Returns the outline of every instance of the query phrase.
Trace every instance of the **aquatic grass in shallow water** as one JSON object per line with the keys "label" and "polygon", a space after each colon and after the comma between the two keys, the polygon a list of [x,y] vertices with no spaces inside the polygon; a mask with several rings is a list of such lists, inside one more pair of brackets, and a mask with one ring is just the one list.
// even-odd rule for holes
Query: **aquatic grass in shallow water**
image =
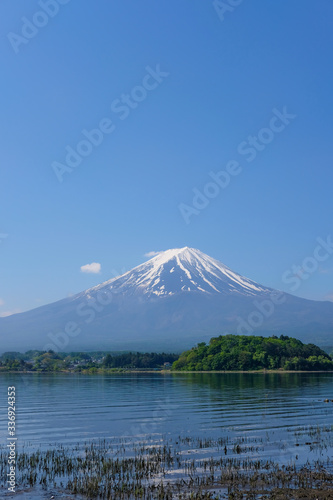
{"label": "aquatic grass in shallow water", "polygon": [[[265,458],[263,452],[268,444],[268,439],[251,437],[241,437],[234,440],[224,437],[216,439],[185,436],[180,436],[176,440],[164,439],[157,445],[155,440],[148,438],[141,442],[133,442],[122,440],[106,440],[78,445],[73,448],[58,447],[51,450],[21,451],[17,456],[17,483],[22,487],[42,487],[47,490],[51,488],[59,487],[74,494],[80,494],[88,498],[119,499],[125,500],[140,499],[211,499],[290,498],[297,498],[298,491],[312,491],[315,495],[308,498],[332,498],[333,478],[330,459],[317,460],[298,467],[295,460],[285,465],[279,464],[277,460]],[[301,433],[305,440],[304,447],[310,444],[309,437],[314,437],[313,444],[320,449],[332,445],[330,431],[309,426],[295,430],[293,439],[298,439]],[[4,448],[0,450],[1,470],[1,478],[5,478],[7,473],[7,452]],[[282,491],[286,493],[284,497],[275,496]]]}

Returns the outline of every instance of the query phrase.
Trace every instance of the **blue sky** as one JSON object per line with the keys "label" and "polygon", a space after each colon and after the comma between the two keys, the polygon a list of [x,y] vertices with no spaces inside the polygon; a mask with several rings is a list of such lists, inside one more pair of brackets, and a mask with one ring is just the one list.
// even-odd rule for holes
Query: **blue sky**
{"label": "blue sky", "polygon": [[[138,1],[18,0],[2,0],[0,7],[1,106],[0,123],[1,142],[0,295],[0,315],[30,309],[65,297],[120,274],[145,260],[147,252],[186,246],[198,248],[244,275],[270,287],[291,291],[290,285],[281,276],[313,255],[319,237],[325,240],[332,234],[332,134],[333,74],[331,69],[333,33],[331,27],[333,5],[330,0],[283,2],[256,0],[239,2],[224,13],[210,1],[196,0]],[[294,294],[308,298],[333,300],[333,258],[332,254],[302,280]],[[208,186],[211,172],[224,172],[232,160],[240,168],[225,187]],[[75,168],[66,163],[66,146],[84,154]],[[205,190],[216,195],[201,200],[200,210],[193,205],[194,195]],[[95,146],[82,133],[102,126],[108,131],[94,135]],[[293,115],[288,124],[272,120],[277,113]],[[93,270],[99,273],[82,272],[81,267],[94,263]],[[190,216],[185,221],[180,208],[186,206]],[[243,152],[253,146],[255,154]]]}

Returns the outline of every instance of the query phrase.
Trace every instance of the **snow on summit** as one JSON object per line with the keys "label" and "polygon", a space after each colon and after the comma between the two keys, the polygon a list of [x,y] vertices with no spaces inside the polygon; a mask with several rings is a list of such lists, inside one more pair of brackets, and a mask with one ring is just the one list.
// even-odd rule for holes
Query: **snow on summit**
{"label": "snow on summit", "polygon": [[246,295],[254,295],[264,292],[272,292],[270,288],[264,287],[234,272],[222,263],[196,249],[186,247],[178,249],[172,249],[160,252],[148,261],[134,268],[121,276],[110,280],[87,291],[88,293],[102,289],[106,287],[118,293],[135,294],[140,293],[147,296],[169,296],[183,292],[194,292],[206,294],[215,294],[232,293]]}
{"label": "snow on summit", "polygon": [[[122,275],[65,299],[25,312],[0,319],[0,328],[3,333],[2,350],[15,350],[19,344],[22,349],[51,349],[64,351],[70,343],[70,350],[130,350],[146,352],[148,348],[157,352],[188,349],[197,342],[208,341],[213,336],[221,335],[225,332],[243,334],[252,333],[268,335],[278,332],[293,336],[301,334],[300,340],[313,343],[319,335],[329,345],[333,329],[333,307],[331,302],[315,302],[285,294],[278,307],[274,308],[272,295],[282,293],[265,287],[234,272],[222,263],[195,249],[187,247],[162,251],[145,262]],[[253,313],[259,326],[253,329]],[[318,325],[318,332],[313,333],[313,325]],[[274,309],[274,315],[267,312],[267,303],[270,310]]]}

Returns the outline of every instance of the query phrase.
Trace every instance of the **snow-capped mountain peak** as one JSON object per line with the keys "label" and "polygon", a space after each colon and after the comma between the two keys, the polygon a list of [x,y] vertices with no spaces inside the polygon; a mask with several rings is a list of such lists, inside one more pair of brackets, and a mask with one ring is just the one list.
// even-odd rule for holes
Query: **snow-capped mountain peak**
{"label": "snow-capped mountain peak", "polygon": [[87,294],[105,287],[119,293],[142,294],[146,296],[168,296],[183,292],[199,292],[205,294],[215,294],[232,293],[248,295],[253,295],[264,292],[271,292],[269,288],[262,286],[234,272],[222,263],[194,248],[184,247],[160,252],[148,261],[136,267],[124,274],[86,291]]}
{"label": "snow-capped mountain peak", "polygon": [[162,251],[149,260],[122,275],[75,295],[27,312],[0,319],[0,329],[3,350],[16,350],[18,345],[23,349],[52,349],[56,351],[73,350],[139,350],[143,352],[179,350],[189,349],[197,342],[208,341],[213,336],[229,333],[248,334],[282,334],[296,336],[309,342],[319,338],[327,345],[332,337],[333,325],[333,305],[329,302],[315,302],[285,294],[278,307],[273,307],[273,294],[281,292],[263,286],[234,272],[222,263],[195,249],[186,247]]}

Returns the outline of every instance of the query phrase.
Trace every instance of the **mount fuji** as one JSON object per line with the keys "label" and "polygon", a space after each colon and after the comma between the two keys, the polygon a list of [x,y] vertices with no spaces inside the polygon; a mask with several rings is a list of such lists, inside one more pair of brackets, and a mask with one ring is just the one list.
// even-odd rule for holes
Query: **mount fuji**
{"label": "mount fuji", "polygon": [[186,247],[161,252],[148,261],[117,277],[68,298],[25,312],[0,319],[1,350],[52,349],[56,351],[99,350],[120,350],[179,351],[193,346],[196,342],[207,341],[213,336],[228,333],[269,335],[289,334],[306,341],[323,344],[332,344],[333,322],[333,303],[307,300],[263,286],[233,271],[223,264],[196,249]]}
{"label": "mount fuji", "polygon": [[170,296],[184,292],[195,292],[209,294],[220,294],[237,293],[245,295],[253,295],[263,292],[269,292],[273,290],[262,286],[232,271],[222,263],[195,249],[186,247],[179,249],[174,249],[161,252],[150,260],[119,277],[115,278],[87,291],[88,293],[104,289],[108,289],[127,294],[141,294],[149,298],[156,296]]}

